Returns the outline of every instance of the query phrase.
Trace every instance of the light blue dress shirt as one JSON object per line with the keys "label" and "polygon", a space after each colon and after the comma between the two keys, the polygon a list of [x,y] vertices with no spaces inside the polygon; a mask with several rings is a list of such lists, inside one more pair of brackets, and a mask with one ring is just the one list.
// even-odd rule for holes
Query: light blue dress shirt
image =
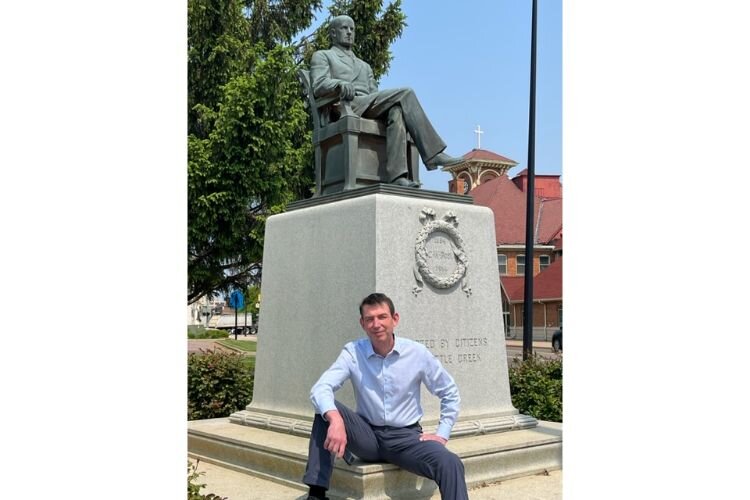
{"label": "light blue dress shirt", "polygon": [[393,350],[384,357],[374,351],[369,337],[347,343],[332,366],[325,372],[311,389],[311,401],[317,412],[322,415],[331,410],[335,410],[334,392],[340,388],[347,379],[351,380],[357,404],[356,412],[367,420],[371,425],[403,427],[416,423],[422,418],[423,412],[420,402],[420,384],[423,383],[432,394],[440,398],[440,419],[436,434],[448,440],[458,415],[460,399],[458,389],[452,377],[442,366],[439,360],[423,345],[414,341],[396,336]]}

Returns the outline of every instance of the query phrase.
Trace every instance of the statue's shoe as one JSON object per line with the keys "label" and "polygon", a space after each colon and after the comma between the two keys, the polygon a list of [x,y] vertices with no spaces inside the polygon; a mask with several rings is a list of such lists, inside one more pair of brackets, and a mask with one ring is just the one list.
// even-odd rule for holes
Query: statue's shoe
{"label": "statue's shoe", "polygon": [[419,184],[410,180],[405,177],[402,176],[393,181],[392,184],[400,186],[409,187],[413,187],[418,188]]}
{"label": "statue's shoe", "polygon": [[452,157],[443,152],[436,155],[425,163],[425,165],[429,170],[433,170],[439,166],[449,166],[454,165],[463,161],[463,158],[457,157]]}

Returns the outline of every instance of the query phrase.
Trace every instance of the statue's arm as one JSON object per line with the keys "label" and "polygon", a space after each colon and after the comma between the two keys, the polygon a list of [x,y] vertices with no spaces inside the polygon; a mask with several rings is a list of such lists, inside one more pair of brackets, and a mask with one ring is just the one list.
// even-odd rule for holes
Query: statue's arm
{"label": "statue's arm", "polygon": [[367,72],[369,91],[370,94],[374,93],[378,91],[378,87],[375,81],[374,77],[373,72],[369,64],[367,66]]}
{"label": "statue's arm", "polygon": [[338,89],[343,80],[331,78],[331,69],[329,60],[322,51],[318,51],[313,54],[311,61],[310,72],[311,83],[314,97],[321,97],[338,95]]}

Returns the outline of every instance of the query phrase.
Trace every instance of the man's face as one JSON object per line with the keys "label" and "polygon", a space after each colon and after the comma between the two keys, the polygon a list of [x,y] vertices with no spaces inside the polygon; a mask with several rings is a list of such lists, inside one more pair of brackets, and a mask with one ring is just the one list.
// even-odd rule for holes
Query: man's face
{"label": "man's face", "polygon": [[389,339],[393,334],[395,327],[398,325],[399,317],[398,313],[391,314],[387,304],[376,304],[371,306],[367,305],[363,306],[360,324],[372,342],[383,342]]}
{"label": "man's face", "polygon": [[343,46],[350,49],[355,39],[355,29],[353,20],[349,19],[343,19],[338,21],[336,25],[333,28],[333,36],[334,44]]}

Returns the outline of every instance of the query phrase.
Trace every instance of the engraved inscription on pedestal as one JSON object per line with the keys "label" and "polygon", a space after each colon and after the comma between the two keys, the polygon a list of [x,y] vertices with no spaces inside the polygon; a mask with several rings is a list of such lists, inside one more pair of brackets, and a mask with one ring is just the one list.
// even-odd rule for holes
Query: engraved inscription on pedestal
{"label": "engraved inscription on pedestal", "polygon": [[455,259],[450,240],[446,234],[442,232],[434,231],[428,237],[425,245],[429,263],[430,270],[441,280],[449,280],[455,268]]}
{"label": "engraved inscription on pedestal", "polygon": [[414,339],[426,347],[440,360],[443,365],[450,365],[474,363],[478,363],[482,361],[490,345],[490,340],[486,337],[478,337],[458,336],[460,337],[421,339]]}
{"label": "engraved inscription on pedestal", "polygon": [[412,290],[416,296],[421,291],[425,282],[438,289],[450,289],[460,282],[462,289],[467,296],[471,296],[471,290],[467,282],[468,260],[464,247],[463,239],[458,231],[458,218],[452,211],[448,211],[441,220],[435,220],[435,211],[430,208],[423,208],[420,217],[420,222],[424,225],[416,237],[414,277],[417,283]]}

